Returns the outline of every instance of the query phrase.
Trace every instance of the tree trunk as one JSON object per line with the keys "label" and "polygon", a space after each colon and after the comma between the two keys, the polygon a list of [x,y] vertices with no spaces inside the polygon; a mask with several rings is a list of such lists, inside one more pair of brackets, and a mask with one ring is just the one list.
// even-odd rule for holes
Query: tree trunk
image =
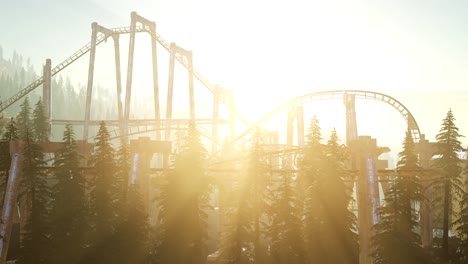
{"label": "tree trunk", "polygon": [[444,198],[443,219],[443,230],[442,251],[442,260],[444,261],[448,261],[449,259],[448,241],[449,223],[449,208],[450,202],[449,200],[451,195],[450,194],[450,182],[447,178],[444,183]]}

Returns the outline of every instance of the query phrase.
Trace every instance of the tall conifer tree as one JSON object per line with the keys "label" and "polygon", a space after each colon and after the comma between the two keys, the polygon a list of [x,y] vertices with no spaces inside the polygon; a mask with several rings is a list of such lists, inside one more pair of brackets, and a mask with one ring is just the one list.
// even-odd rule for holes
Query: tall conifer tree
{"label": "tall conifer tree", "polygon": [[252,139],[250,149],[247,156],[247,164],[242,176],[239,177],[237,187],[230,202],[226,205],[229,209],[227,213],[227,223],[221,237],[220,248],[220,263],[265,263],[266,259],[266,245],[263,245],[261,238],[267,229],[262,221],[262,216],[265,216],[267,210],[266,197],[266,188],[268,181],[268,165],[265,159],[261,132],[257,130]]}
{"label": "tall conifer tree", "polygon": [[301,171],[299,175],[299,182],[302,187],[303,213],[304,239],[308,256],[309,262],[316,263],[320,263],[324,261],[320,257],[324,250],[319,237],[321,226],[321,221],[319,217],[321,213],[318,211],[320,204],[321,197],[318,196],[317,188],[320,177],[324,172],[324,162],[325,158],[324,147],[321,142],[322,141],[321,130],[318,119],[315,116],[311,121],[308,131],[306,144],[302,152],[302,156],[298,164]]}
{"label": "tall conifer tree", "polygon": [[420,236],[416,233],[419,225],[417,221],[417,213],[413,205],[423,199],[422,188],[420,177],[421,169],[418,164],[418,159],[415,152],[415,148],[410,131],[407,131],[403,144],[403,151],[399,153],[400,159],[397,164],[397,174],[390,186],[385,195],[385,204],[379,209],[380,223],[375,225],[375,234],[373,238],[373,255],[376,263],[381,264],[389,263],[416,264],[431,263],[420,243]]}
{"label": "tall conifer tree", "polygon": [[85,188],[85,180],[79,168],[80,162],[80,157],[77,151],[77,145],[74,136],[74,132],[71,125],[66,125],[63,137],[63,147],[58,154],[55,163],[55,178],[57,182],[53,189],[52,226],[52,239],[54,251],[53,257],[53,263],[78,263],[84,258],[85,238],[84,236],[87,229],[86,205]]}
{"label": "tall conifer tree", "polygon": [[267,234],[271,241],[270,249],[271,261],[272,264],[288,264],[286,263],[296,264],[307,263],[307,261],[301,227],[302,223],[301,218],[302,206],[299,199],[297,181],[293,178],[294,174],[287,171],[292,169],[287,165],[283,167],[285,171],[281,173],[280,178],[271,184],[271,188],[269,194],[270,205],[268,209],[269,218],[271,223],[268,227]]}
{"label": "tall conifer tree", "polygon": [[436,205],[442,205],[443,214],[442,215],[443,232],[441,257],[443,261],[448,261],[451,257],[449,253],[449,245],[448,241],[449,230],[452,226],[452,216],[454,216],[454,202],[460,201],[464,192],[463,186],[463,182],[461,178],[461,160],[458,155],[459,152],[463,150],[459,138],[463,136],[459,134],[451,108],[443,120],[440,131],[436,136],[437,144],[437,150],[434,154],[436,158],[433,165],[441,172],[440,176],[436,178],[433,184],[435,192],[442,194],[442,197],[436,196],[441,199],[435,201]]}
{"label": "tall conifer tree", "polygon": [[168,177],[168,183],[166,191],[166,199],[162,200],[163,204],[164,217],[163,222],[165,233],[161,248],[162,263],[172,263],[176,264],[189,263],[205,263],[207,254],[206,246],[207,234],[207,210],[209,206],[210,183],[205,171],[206,167],[206,157],[207,153],[200,140],[199,132],[196,129],[195,124],[191,123],[189,126],[187,136],[174,160],[174,173]]}
{"label": "tall conifer tree", "polygon": [[89,210],[92,229],[91,235],[92,245],[88,254],[88,259],[89,263],[111,263],[116,262],[117,255],[115,253],[116,246],[115,235],[117,221],[114,201],[115,193],[115,189],[114,176],[116,172],[115,151],[110,142],[110,135],[107,129],[105,122],[101,122],[96,138],[95,148],[91,162],[94,169],[94,173],[93,178],[90,183],[91,192],[90,193],[90,206]]}
{"label": "tall conifer tree", "polygon": [[[0,187],[1,193],[4,193],[5,188],[11,163],[10,146],[10,142],[18,140],[17,130],[15,122],[12,117],[8,124],[0,142]],[[3,203],[3,195],[2,197],[2,205]]]}
{"label": "tall conifer tree", "polygon": [[458,217],[454,224],[457,226],[456,230],[457,234],[460,239],[460,243],[457,250],[457,259],[460,263],[464,263],[464,264],[468,263],[468,163],[465,163],[463,170],[463,175],[465,178],[464,184],[465,188],[465,191],[460,202],[460,212]]}
{"label": "tall conifer tree", "polygon": [[358,263],[359,251],[356,224],[356,217],[350,210],[350,205],[352,200],[351,193],[344,181],[351,178],[345,164],[348,158],[345,150],[344,145],[340,144],[335,130],[333,130],[325,148],[326,157],[323,177],[318,184],[319,195],[324,211],[324,218],[322,221],[325,225],[321,231],[328,230],[334,230],[327,235],[323,233],[326,238],[323,242],[327,248],[328,260],[335,263]]}
{"label": "tall conifer tree", "polygon": [[225,215],[221,217],[225,217],[226,221],[222,229],[219,254],[219,263],[238,264],[244,264],[251,263],[254,259],[253,240],[252,209],[251,204],[246,201],[242,196],[247,193],[242,187],[240,190],[236,190],[239,194],[231,195],[225,204]]}
{"label": "tall conifer tree", "polygon": [[50,221],[49,217],[50,187],[47,182],[47,176],[43,167],[45,165],[43,153],[41,147],[35,144],[32,139],[32,134],[29,127],[25,127],[23,132],[24,140],[22,178],[20,190],[21,190],[21,200],[27,212],[26,218],[26,222],[21,243],[21,251],[19,263],[26,264],[50,263],[51,250],[49,237],[50,235]]}
{"label": "tall conifer tree", "polygon": [[140,195],[140,186],[137,184],[131,184],[128,189],[127,196],[127,205],[126,203],[127,212],[123,220],[124,220],[118,231],[118,235],[121,242],[120,252],[115,252],[122,256],[117,263],[128,264],[144,264],[148,263],[149,253],[149,238],[148,233],[149,229],[148,222],[148,215]]}
{"label": "tall conifer tree", "polygon": [[312,263],[358,263],[358,245],[356,231],[356,219],[349,207],[352,199],[344,181],[349,176],[345,166],[346,157],[343,145],[338,144],[338,138],[334,130],[325,146],[320,143],[321,135],[317,120],[313,120],[311,126],[308,138],[309,140],[305,152],[303,162],[309,162],[301,165],[305,168],[305,172],[311,180],[306,192],[305,209],[305,228],[306,244],[309,255],[309,261]]}
{"label": "tall conifer tree", "polygon": [[31,137],[33,132],[33,127],[31,117],[31,106],[30,108],[28,97],[25,97],[24,101],[21,103],[20,107],[20,111],[16,118],[16,122],[18,130],[18,138],[21,140],[26,140],[26,132],[27,130]]}
{"label": "tall conifer tree", "polygon": [[117,216],[117,225],[115,238],[118,250],[115,254],[120,256],[115,263],[130,264],[147,263],[149,256],[149,235],[148,214],[140,193],[140,189],[148,187],[142,185],[143,183],[137,181],[129,183],[130,161],[130,150],[126,138],[122,138],[120,147],[117,152],[117,171],[114,183],[115,183],[114,204]]}
{"label": "tall conifer tree", "polygon": [[265,153],[263,143],[263,139],[260,131],[257,131],[255,134],[251,144],[246,171],[243,188],[246,190],[247,194],[243,199],[250,204],[253,223],[253,258],[256,263],[261,263],[265,261],[266,253],[266,246],[261,243],[261,234],[265,231],[261,230],[264,225],[261,219],[265,214],[266,209],[265,198],[266,187],[268,183],[269,168],[265,157]]}
{"label": "tall conifer tree", "polygon": [[33,113],[32,120],[34,139],[35,141],[42,142],[48,142],[49,140],[50,131],[50,127],[45,114],[45,110],[43,105],[40,99],[39,99],[35,106]]}

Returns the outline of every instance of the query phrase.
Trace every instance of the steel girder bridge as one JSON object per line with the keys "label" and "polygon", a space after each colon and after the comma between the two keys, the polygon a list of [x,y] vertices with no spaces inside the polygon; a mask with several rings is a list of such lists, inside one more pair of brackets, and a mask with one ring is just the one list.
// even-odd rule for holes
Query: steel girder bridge
{"label": "steel girder bridge", "polygon": [[[160,133],[165,131],[163,141],[171,141],[171,132],[191,122],[211,126],[211,131],[202,130],[201,134],[212,142],[212,152],[214,156],[221,147],[218,141],[218,125],[229,125],[231,145],[246,141],[255,130],[282,113],[287,113],[286,128],[286,139],[282,140],[274,136],[270,138],[268,144],[279,146],[271,150],[278,155],[290,155],[299,151],[304,144],[304,106],[318,101],[342,99],[346,109],[346,144],[354,148],[355,164],[352,169],[362,172],[358,176],[357,187],[359,214],[359,226],[361,237],[362,254],[368,254],[369,246],[370,223],[375,221],[375,210],[378,206],[378,195],[375,191],[377,185],[376,160],[379,153],[369,147],[367,143],[359,142],[356,120],[355,103],[356,99],[378,101],[389,105],[399,113],[405,121],[415,143],[421,140],[422,136],[416,120],[407,107],[393,97],[379,92],[356,90],[339,90],[316,92],[300,96],[289,100],[274,109],[255,123],[251,123],[234,104],[233,92],[212,84],[193,68],[192,52],[179,47],[174,43],[169,43],[156,32],[156,24],[132,11],[130,27],[106,28],[96,23],[92,24],[91,41],[52,69],[51,59],[47,59],[43,71],[43,76],[24,88],[14,95],[0,103],[0,113],[34,90],[42,85],[43,89],[43,101],[49,122],[53,125],[74,124],[83,126],[83,143],[85,147],[89,138],[89,126],[97,125],[100,121],[90,120],[96,49],[98,45],[111,38],[114,42],[118,120],[107,120],[108,125],[118,127],[112,137],[125,137],[150,132],[156,134],[156,140],[162,140]],[[51,78],[88,53],[90,54],[86,97],[85,114],[83,120],[51,120]],[[136,33],[148,33],[151,38],[151,45],[154,100],[154,119],[145,119],[133,120],[129,118],[132,88],[134,56]],[[3,238],[0,242],[2,257],[0,264],[4,263],[11,229],[13,209],[17,197],[18,171],[21,158],[21,153],[13,153],[2,217],[3,222],[0,234]],[[174,79],[174,69],[176,60],[188,71],[189,115],[186,119],[172,119]],[[161,118],[160,110],[157,53],[157,43],[169,53],[169,76],[165,119]],[[212,118],[197,119],[195,114],[194,79],[198,80],[213,96]],[[120,46],[119,37],[123,34],[129,34],[130,38],[124,103],[120,100],[123,88],[121,79]],[[219,104],[225,105],[229,111],[228,120],[219,118]],[[236,134],[235,127],[238,120],[248,128],[240,134]],[[294,145],[294,124],[296,124],[297,136],[297,145]],[[359,144],[367,144],[366,148],[362,148]]]}

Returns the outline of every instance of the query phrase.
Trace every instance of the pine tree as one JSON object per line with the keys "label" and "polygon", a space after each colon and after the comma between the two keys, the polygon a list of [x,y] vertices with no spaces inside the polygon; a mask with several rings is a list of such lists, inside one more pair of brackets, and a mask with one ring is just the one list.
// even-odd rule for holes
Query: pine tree
{"label": "pine tree", "polygon": [[311,121],[308,132],[306,145],[302,151],[302,156],[298,163],[300,171],[299,178],[299,183],[302,188],[301,194],[303,203],[303,211],[304,239],[309,262],[314,263],[324,263],[320,256],[324,251],[318,234],[320,234],[321,225],[319,216],[323,213],[319,211],[321,197],[318,196],[317,188],[320,177],[324,172],[324,162],[325,158],[324,147],[321,142],[322,138],[318,119],[315,116]]}
{"label": "pine tree", "polygon": [[44,158],[41,147],[35,144],[32,140],[32,134],[28,127],[25,127],[25,131],[22,131],[25,139],[23,152],[24,158],[22,172],[21,191],[20,195],[22,203],[27,209],[26,222],[21,243],[21,250],[19,263],[24,264],[50,263],[51,250],[49,238],[50,234],[49,208],[48,204],[50,201],[50,188],[47,182],[45,171],[42,167],[45,165]]}
{"label": "pine tree", "polygon": [[24,101],[23,102],[20,106],[20,111],[16,118],[16,122],[18,130],[18,138],[21,140],[26,140],[26,131],[28,130],[30,134],[33,133],[32,129],[33,127],[31,117],[31,109],[29,103],[28,97],[25,97]]}
{"label": "pine tree", "polygon": [[356,217],[350,210],[350,206],[352,199],[351,192],[343,180],[351,178],[345,166],[347,158],[344,146],[339,144],[339,140],[334,129],[325,148],[326,158],[324,172],[324,179],[321,180],[323,185],[317,189],[320,193],[321,198],[327,219],[324,221],[327,227],[322,230],[333,230],[323,243],[327,246],[328,253],[332,256],[329,261],[336,263],[357,263],[359,254],[358,239],[356,233]]}
{"label": "pine tree", "polygon": [[45,142],[49,141],[50,130],[50,126],[47,120],[44,107],[40,99],[39,99],[35,106],[35,108],[33,112],[32,122],[33,126],[33,132],[35,141],[41,142]]}
{"label": "pine tree", "polygon": [[11,118],[9,123],[4,134],[3,135],[2,141],[13,141],[18,140],[18,130],[15,123],[14,118]]}
{"label": "pine tree", "polygon": [[298,188],[297,183],[293,178],[294,174],[286,171],[292,169],[288,166],[284,167],[285,172],[281,173],[280,177],[277,181],[272,183],[273,187],[269,191],[270,203],[269,210],[269,215],[271,224],[268,227],[268,236],[271,240],[270,253],[271,251],[271,264],[283,264],[292,263],[297,264],[306,263],[307,259],[302,234],[301,210],[302,206],[298,196]]}
{"label": "pine tree", "polygon": [[205,171],[206,167],[206,159],[207,153],[200,141],[200,136],[195,126],[192,122],[189,126],[187,136],[179,152],[175,157],[173,174],[168,176],[168,182],[166,190],[166,199],[162,201],[163,205],[164,217],[163,222],[165,233],[161,248],[162,259],[162,263],[205,263],[207,254],[206,246],[207,234],[207,210],[209,207],[209,195],[211,190],[210,183]]}
{"label": "pine tree", "polygon": [[433,185],[435,192],[443,195],[443,197],[437,197],[440,199],[434,201],[438,206],[442,205],[443,211],[443,228],[442,249],[441,256],[442,260],[447,261],[450,259],[448,238],[449,230],[452,226],[450,219],[454,215],[453,204],[460,200],[464,192],[463,187],[463,183],[461,177],[461,161],[457,153],[463,150],[459,138],[463,137],[458,133],[458,129],[455,124],[455,119],[451,110],[451,108],[443,120],[441,128],[439,132],[436,136],[437,144],[437,152],[433,154],[437,157],[434,162],[434,167],[440,170],[440,176],[435,179]]}
{"label": "pine tree", "polygon": [[228,222],[225,230],[222,235],[220,246],[220,258],[222,263],[264,263],[266,256],[266,248],[261,242],[261,235],[266,228],[261,228],[266,225],[261,220],[267,209],[265,201],[265,192],[268,181],[267,175],[268,167],[264,157],[264,153],[262,143],[261,133],[257,130],[252,140],[250,149],[247,158],[247,163],[244,175],[239,178],[238,188],[233,196],[231,203],[227,205],[228,209]]}
{"label": "pine tree", "polygon": [[457,258],[458,262],[464,264],[468,263],[468,176],[468,164],[465,164],[463,174],[465,177],[465,191],[460,202],[460,211],[459,216],[454,223],[457,227],[456,229],[458,237],[460,238],[460,243],[457,250]]}
{"label": "pine tree", "polygon": [[90,206],[89,210],[92,227],[92,231],[90,236],[92,245],[88,253],[87,261],[90,263],[112,263],[116,262],[115,246],[116,214],[114,203],[114,193],[115,189],[114,180],[114,176],[116,172],[115,155],[115,151],[112,146],[110,140],[110,136],[106,126],[105,122],[101,122],[96,138],[95,148],[91,162],[94,169],[94,173],[93,178],[90,183]]}
{"label": "pine tree", "polygon": [[261,227],[265,224],[260,221],[266,210],[265,199],[265,193],[268,180],[268,165],[265,159],[264,150],[262,145],[263,141],[259,130],[257,131],[253,139],[249,153],[246,177],[244,180],[245,185],[243,188],[247,190],[248,196],[245,198],[247,203],[250,203],[253,222],[253,255],[255,263],[263,263],[266,256],[266,247],[261,244],[261,234],[262,232]]}
{"label": "pine tree", "polygon": [[113,194],[113,205],[117,215],[116,217],[117,223],[117,227],[124,222],[127,214],[127,198],[129,182],[129,174],[131,169],[130,158],[131,160],[129,146],[127,138],[123,137],[125,138],[121,138],[119,148],[116,154],[116,171],[113,182],[114,189]]}
{"label": "pine tree", "polygon": [[[4,193],[5,188],[11,163],[10,146],[10,142],[18,140],[17,131],[16,125],[12,117],[0,142],[0,193]],[[3,204],[3,194],[2,196],[2,206]]]}
{"label": "pine tree", "polygon": [[217,263],[238,264],[243,264],[252,263],[254,258],[253,254],[253,227],[252,223],[253,221],[251,204],[245,199],[243,199],[243,195],[247,193],[242,187],[239,195],[234,195],[228,199],[225,205],[226,207],[226,224],[222,227],[223,229],[221,234],[219,262]]}
{"label": "pine tree", "polygon": [[117,216],[117,225],[115,237],[116,246],[119,250],[115,254],[120,256],[117,263],[143,263],[148,260],[149,242],[148,230],[149,231],[147,211],[140,196],[140,190],[143,186],[138,182],[132,182],[129,188],[130,156],[130,150],[126,138],[122,138],[120,147],[117,152],[117,170],[114,182],[115,186],[114,199],[114,205]]}
{"label": "pine tree", "polygon": [[52,237],[53,247],[55,251],[53,255],[53,263],[79,263],[82,259],[84,255],[85,241],[84,235],[87,229],[85,186],[85,180],[79,168],[80,162],[80,157],[77,151],[77,145],[74,136],[74,132],[71,125],[66,125],[63,137],[63,147],[58,154],[55,163],[55,178],[57,182],[53,190],[52,227]]}
{"label": "pine tree", "polygon": [[324,148],[322,142],[321,129],[319,125],[319,120],[314,116],[311,121],[306,138],[307,141],[298,164],[302,172],[299,175],[300,185],[303,186],[303,192],[305,192],[307,188],[315,182],[317,177],[321,173],[324,157]]}
{"label": "pine tree", "polygon": [[400,159],[397,164],[397,174],[390,186],[385,195],[385,204],[379,209],[380,223],[375,225],[375,234],[373,238],[373,256],[375,259],[375,263],[400,263],[405,264],[422,263],[431,263],[420,243],[420,236],[416,233],[419,226],[417,219],[417,211],[411,206],[417,202],[422,201],[423,197],[422,187],[419,174],[422,170],[419,166],[414,144],[412,140],[411,132],[407,131],[403,144],[403,151],[399,153]]}
{"label": "pine tree", "polygon": [[143,264],[148,263],[149,252],[148,233],[149,229],[148,224],[148,217],[141,198],[138,184],[131,184],[128,190],[128,198],[126,206],[127,210],[123,223],[119,231],[119,238],[121,242],[120,247],[121,252],[115,252],[121,256],[117,263],[128,264]]}
{"label": "pine tree", "polygon": [[344,147],[338,143],[338,138],[334,130],[326,146],[320,144],[321,135],[317,120],[312,120],[309,137],[304,156],[304,161],[309,161],[310,163],[302,164],[311,180],[311,183],[306,192],[305,205],[305,231],[307,251],[309,252],[309,261],[312,263],[358,263],[358,247],[356,231],[356,220],[354,214],[348,209],[351,201],[350,193],[343,180],[349,176],[345,166],[346,157]]}

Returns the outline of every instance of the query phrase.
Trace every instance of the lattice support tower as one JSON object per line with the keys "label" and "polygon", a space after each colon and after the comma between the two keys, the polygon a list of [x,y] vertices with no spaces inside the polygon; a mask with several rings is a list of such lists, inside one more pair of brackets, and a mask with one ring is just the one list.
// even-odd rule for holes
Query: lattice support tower
{"label": "lattice support tower", "polygon": [[212,128],[212,137],[214,142],[212,143],[212,153],[216,153],[217,149],[217,145],[215,142],[218,142],[218,130],[219,110],[219,102],[222,91],[221,87],[217,85],[214,86],[213,101],[213,114],[212,121],[213,119]]}
{"label": "lattice support tower", "polygon": [[304,143],[304,111],[303,106],[299,105],[293,105],[288,109],[287,118],[287,133],[286,144],[288,147],[292,147],[294,143],[294,123],[296,124],[297,142],[298,147],[303,147]]}
{"label": "lattice support tower", "polygon": [[173,94],[174,86],[174,80],[175,60],[178,55],[182,55],[185,59],[188,66],[189,95],[189,102],[190,120],[195,123],[195,105],[194,92],[193,77],[194,79],[193,70],[193,65],[192,52],[179,47],[175,43],[171,43],[170,46],[169,76],[168,81],[168,89],[166,109],[166,127],[165,140],[170,142],[170,131],[172,115]]}
{"label": "lattice support tower", "polygon": [[[101,33],[105,39],[112,37],[114,42],[116,73],[117,104],[118,112],[118,117],[120,121],[120,131],[124,130],[121,124],[122,116],[121,89],[120,54],[119,39],[119,35],[114,33],[112,30],[99,25],[95,22],[92,23],[92,28],[90,52],[87,87],[86,97],[85,114],[83,132],[83,140],[87,142],[89,131],[89,126],[91,115],[91,103],[93,86],[94,76],[94,69],[96,53],[96,49],[98,42],[98,34]],[[85,156],[85,165],[88,159]]]}
{"label": "lattice support tower", "polygon": [[51,121],[51,115],[52,111],[51,104],[52,104],[51,99],[51,69],[52,71],[51,64],[51,59],[46,59],[46,63],[43,67],[43,81],[44,79],[43,88],[43,92],[42,101],[46,116],[48,124],[50,125]]}
{"label": "lattice support tower", "polygon": [[297,133],[298,141],[298,145],[301,149],[304,145],[304,121],[304,109],[302,105],[298,105],[300,106],[296,106]]}
{"label": "lattice support tower", "polygon": [[356,114],[355,107],[355,95],[345,93],[343,96],[343,100],[345,105],[346,111],[346,142],[349,146],[351,142],[357,140],[358,135],[357,128]]}
{"label": "lattice support tower", "polygon": [[[131,93],[133,73],[134,52],[135,48],[135,35],[137,31],[137,23],[141,23],[146,30],[150,33],[151,37],[152,53],[153,75],[154,103],[155,110],[156,128],[159,128],[160,124],[160,118],[159,91],[158,77],[157,58],[156,41],[158,41],[156,31],[156,23],[138,15],[136,12],[132,12],[131,14],[130,37],[129,44],[128,65],[127,69],[126,92],[125,96],[124,119],[124,129],[123,134],[126,135],[128,134],[128,124],[130,111]],[[158,131],[156,134],[157,139],[161,138]]]}
{"label": "lattice support tower", "polygon": [[356,140],[351,142],[351,148],[354,154],[356,161],[356,165],[358,173],[357,177],[356,190],[358,209],[358,225],[360,252],[359,261],[360,264],[370,264],[372,260],[370,256],[371,252],[371,239],[373,235],[373,226],[379,222],[378,207],[379,209],[380,203],[378,181],[376,164],[378,155],[380,154],[376,144],[376,140],[368,136],[361,136]]}

